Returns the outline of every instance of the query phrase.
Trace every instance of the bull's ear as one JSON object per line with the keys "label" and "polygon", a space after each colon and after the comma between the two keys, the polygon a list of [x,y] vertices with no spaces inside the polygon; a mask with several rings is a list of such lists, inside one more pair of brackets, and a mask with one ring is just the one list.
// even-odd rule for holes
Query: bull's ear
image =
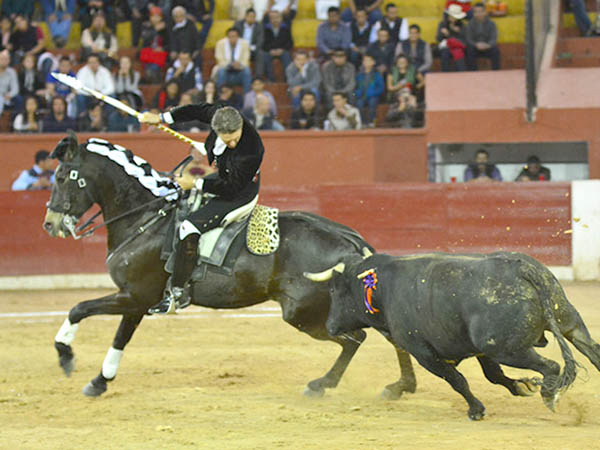
{"label": "bull's ear", "polygon": [[68,130],[68,135],[62,139],[57,145],[50,156],[52,158],[57,159],[62,162],[67,161],[73,160],[78,153],[79,149],[77,138],[75,134],[72,130]]}

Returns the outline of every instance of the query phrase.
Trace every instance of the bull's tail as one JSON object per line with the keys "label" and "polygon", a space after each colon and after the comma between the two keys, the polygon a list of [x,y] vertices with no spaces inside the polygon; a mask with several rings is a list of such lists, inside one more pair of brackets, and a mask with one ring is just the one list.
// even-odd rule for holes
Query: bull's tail
{"label": "bull's tail", "polygon": [[550,330],[557,339],[565,365],[562,371],[556,380],[545,388],[556,396],[561,392],[567,389],[574,381],[577,375],[577,369],[578,365],[568,345],[566,340],[559,327],[554,313],[569,303],[564,293],[558,282],[548,269],[543,268],[547,273],[541,273],[540,268],[535,266],[528,262],[522,260],[522,276],[534,286],[538,293],[541,301],[544,317]]}

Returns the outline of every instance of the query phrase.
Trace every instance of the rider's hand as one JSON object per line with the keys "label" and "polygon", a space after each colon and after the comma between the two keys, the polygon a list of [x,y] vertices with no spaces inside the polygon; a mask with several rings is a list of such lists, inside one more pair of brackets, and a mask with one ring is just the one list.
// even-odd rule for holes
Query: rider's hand
{"label": "rider's hand", "polygon": [[183,190],[189,190],[193,188],[194,188],[196,177],[188,172],[189,173],[184,173],[183,175],[175,176],[175,179],[174,179]]}
{"label": "rider's hand", "polygon": [[156,125],[160,124],[160,115],[149,112],[144,112],[144,113],[139,114],[138,119],[140,123],[147,123],[152,125]]}

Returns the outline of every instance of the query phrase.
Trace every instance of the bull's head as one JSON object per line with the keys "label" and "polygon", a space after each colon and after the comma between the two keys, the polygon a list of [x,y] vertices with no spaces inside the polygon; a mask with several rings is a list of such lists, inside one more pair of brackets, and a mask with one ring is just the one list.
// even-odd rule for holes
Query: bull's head
{"label": "bull's head", "polygon": [[[317,282],[328,282],[331,302],[326,326],[330,335],[335,336],[362,328],[366,325],[360,318],[364,310],[361,306],[360,299],[355,298],[357,294],[356,287],[357,280],[346,271],[346,265],[343,261],[322,272],[316,273],[310,273],[306,272],[302,275],[311,280]],[[371,256],[371,252],[366,248],[363,250],[364,258]],[[351,289],[354,285],[355,289]]]}
{"label": "bull's head", "polygon": [[51,192],[43,227],[52,236],[66,238],[69,234],[75,237],[75,227],[82,215],[91,207],[94,202],[89,190],[88,181],[91,177],[86,175],[86,169],[82,162],[83,155],[78,143],[77,138],[71,130],[68,135],[60,141],[50,156],[60,161],[55,177],[55,182]]}

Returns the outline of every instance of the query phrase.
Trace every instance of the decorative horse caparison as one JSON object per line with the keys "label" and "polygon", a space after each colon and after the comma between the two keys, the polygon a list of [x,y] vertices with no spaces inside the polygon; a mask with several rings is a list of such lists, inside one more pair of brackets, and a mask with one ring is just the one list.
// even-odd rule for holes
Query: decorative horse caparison
{"label": "decorative horse caparison", "polygon": [[[84,387],[83,394],[96,397],[106,391],[107,385],[116,375],[123,351],[148,309],[160,300],[168,277],[160,256],[168,220],[156,216],[168,201],[159,199],[121,166],[105,156],[86,150],[86,144],[78,144],[76,136],[72,133],[55,148],[52,156],[60,161],[43,228],[52,236],[67,237],[83,214],[97,202],[107,224],[108,270],[119,291],[101,298],[81,302],[72,308],[55,341],[61,367],[68,377],[74,368],[74,357],[71,345],[80,322],[87,317],[103,314],[122,315],[122,319],[99,374]],[[304,395],[321,396],[326,388],[335,388],[353,356],[366,337],[363,329],[338,337],[329,336],[325,326],[330,304],[328,287],[302,277],[304,272],[317,272],[331,266],[344,256],[362,253],[364,248],[373,249],[354,230],[313,214],[301,212],[282,212],[279,216],[280,246],[274,254],[267,256],[254,256],[243,247],[234,265],[231,276],[208,271],[205,278],[192,286],[192,304],[215,309],[243,308],[273,299],[280,304],[284,321],[316,339],[337,342],[343,349],[329,371],[323,376],[308,383]],[[384,388],[383,395],[388,398],[399,398],[403,392],[415,392],[416,383],[409,354],[397,348],[402,378]],[[133,237],[133,233],[154,218],[158,219],[148,230]],[[117,146],[128,158],[133,159],[131,152]]]}

